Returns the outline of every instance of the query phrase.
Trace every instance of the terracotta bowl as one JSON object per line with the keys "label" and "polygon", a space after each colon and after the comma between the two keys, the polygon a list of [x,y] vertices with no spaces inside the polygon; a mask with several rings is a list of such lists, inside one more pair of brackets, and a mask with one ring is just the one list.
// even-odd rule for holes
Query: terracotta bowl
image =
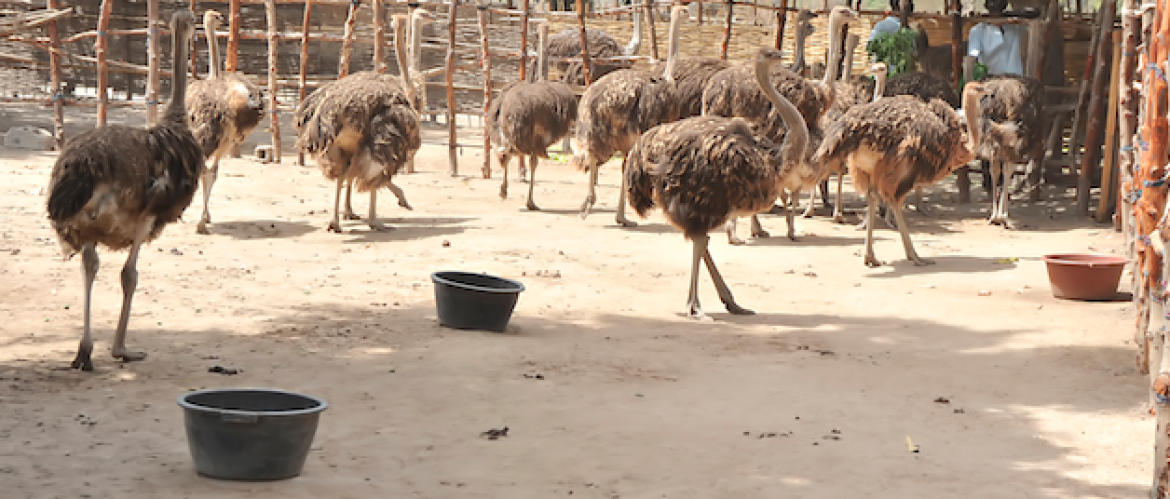
{"label": "terracotta bowl", "polygon": [[1118,284],[1127,259],[1120,256],[1088,254],[1053,254],[1043,256],[1042,259],[1046,264],[1053,295],[1058,298],[1091,301],[1110,300],[1116,297]]}

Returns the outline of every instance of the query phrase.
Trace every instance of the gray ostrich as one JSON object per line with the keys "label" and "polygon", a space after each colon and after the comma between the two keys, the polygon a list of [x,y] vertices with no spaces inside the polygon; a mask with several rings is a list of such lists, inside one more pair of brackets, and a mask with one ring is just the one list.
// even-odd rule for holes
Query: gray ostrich
{"label": "gray ostrich", "polygon": [[204,28],[208,41],[209,63],[209,78],[189,83],[186,99],[191,129],[200,144],[204,157],[212,160],[211,166],[205,169],[202,177],[203,197],[203,212],[196,228],[197,233],[208,234],[207,224],[211,222],[209,207],[211,191],[217,177],[221,158],[243,142],[264,117],[266,106],[265,94],[257,84],[234,72],[222,73],[220,66],[221,62],[216,31],[224,19],[221,13],[209,9],[204,16]]}
{"label": "gray ostrich", "polygon": [[91,297],[93,283],[100,264],[96,248],[100,244],[112,250],[129,249],[129,254],[121,274],[123,301],[112,351],[112,356],[127,362],[145,359],[146,353],[127,349],[125,342],[132,300],[138,277],[136,265],[141,245],[156,238],[168,224],[177,220],[193,200],[199,179],[205,167],[200,145],[189,128],[185,105],[188,47],[194,31],[195,17],[188,9],[172,15],[172,57],[174,72],[171,100],[161,123],[146,129],[113,125],[100,127],[76,136],[66,144],[53,167],[49,187],[47,211],[66,258],[81,252],[84,277],[84,328],[78,351],[71,367],[92,372]]}

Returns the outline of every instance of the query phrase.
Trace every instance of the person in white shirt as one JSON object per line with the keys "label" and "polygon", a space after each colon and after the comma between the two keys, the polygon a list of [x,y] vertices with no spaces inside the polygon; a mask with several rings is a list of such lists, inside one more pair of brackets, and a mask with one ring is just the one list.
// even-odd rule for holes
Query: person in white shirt
{"label": "person in white shirt", "polygon": [[[899,0],[890,0],[889,4],[892,14],[878,22],[873,27],[868,42],[872,42],[877,38],[882,35],[895,33],[902,29],[902,25],[899,16],[901,9]],[[911,1],[909,5],[911,12],[913,12],[913,2]]]}
{"label": "person in white shirt", "polygon": [[[968,55],[976,57],[978,61],[986,66],[989,75],[1000,75],[1009,74],[1024,75],[1022,50],[1027,34],[1027,27],[1019,24],[1008,24],[1000,26],[987,23],[979,23],[972,27],[968,35]],[[1003,16],[1008,0],[986,0],[985,6],[991,16]]]}

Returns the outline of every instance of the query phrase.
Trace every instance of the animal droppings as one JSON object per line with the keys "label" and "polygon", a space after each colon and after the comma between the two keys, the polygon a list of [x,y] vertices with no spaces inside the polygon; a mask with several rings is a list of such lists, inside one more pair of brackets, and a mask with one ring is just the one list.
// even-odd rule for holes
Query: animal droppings
{"label": "animal droppings", "polygon": [[443,240],[441,244],[442,247],[450,247],[450,242],[447,240]]}
{"label": "animal droppings", "polygon": [[225,368],[219,365],[217,365],[208,369],[208,372],[212,373],[216,373],[226,375],[235,375],[242,371],[238,369],[230,368]]}
{"label": "animal droppings", "polygon": [[479,435],[482,437],[485,437],[490,440],[497,440],[503,437],[507,437],[509,432],[509,427],[506,426],[501,429],[493,428],[483,432]]}
{"label": "animal droppings", "polygon": [[945,404],[949,404],[950,402],[949,398],[939,396],[935,399],[934,400],[935,403]]}

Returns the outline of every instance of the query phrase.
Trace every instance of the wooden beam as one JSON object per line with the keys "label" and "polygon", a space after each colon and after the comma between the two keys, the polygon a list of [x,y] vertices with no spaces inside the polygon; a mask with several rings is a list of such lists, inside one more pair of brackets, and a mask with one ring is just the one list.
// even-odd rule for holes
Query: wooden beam
{"label": "wooden beam", "polygon": [[[486,128],[486,121],[492,102],[491,67],[491,57],[489,51],[488,23],[486,5],[481,3],[477,7],[477,15],[482,49],[481,56],[481,61],[483,73],[483,110]],[[491,179],[491,132],[485,128],[483,135],[483,141],[484,153],[482,171],[483,179]],[[518,159],[522,162],[526,159],[522,154]],[[523,3],[527,8],[527,0]],[[505,169],[508,165],[500,165]]]}
{"label": "wooden beam", "polygon": [[158,23],[159,9],[158,0],[148,0],[147,5],[148,14],[147,43],[148,74],[146,88],[147,114],[147,125],[152,127],[157,121],[158,113],[160,78],[159,74],[161,53],[159,35]]}
{"label": "wooden beam", "polygon": [[1102,128],[1105,115],[1104,111],[1107,98],[1109,75],[1112,65],[1110,60],[1112,55],[1112,36],[1116,5],[1112,2],[1105,2],[1100,10],[1101,41],[1098,45],[1088,116],[1086,128],[1085,154],[1079,164],[1077,192],[1077,213],[1081,216],[1089,216],[1090,179],[1093,171],[1099,167],[1103,134]]}
{"label": "wooden beam", "polygon": [[592,82],[592,63],[591,63],[585,24],[585,6],[583,0],[576,0],[577,17],[580,41],[583,72],[586,87]]}
{"label": "wooden beam", "polygon": [[273,151],[271,160],[275,163],[281,163],[282,157],[281,153],[282,145],[280,133],[280,125],[277,96],[279,92],[278,77],[278,55],[279,57],[277,29],[279,25],[275,0],[267,0],[266,5],[267,28],[269,33],[268,48],[268,92],[270,112],[270,128]]}
{"label": "wooden beam", "polygon": [[232,72],[238,70],[238,57],[240,37],[240,32],[242,20],[241,9],[241,0],[230,0],[229,5],[229,30],[226,59],[225,64],[225,71]]}
{"label": "wooden beam", "polygon": [[446,96],[447,102],[448,140],[449,172],[450,176],[458,176],[457,146],[458,142],[456,121],[457,105],[454,92],[454,83],[453,79],[455,60],[455,44],[456,38],[459,0],[450,0],[448,19],[448,45],[446,55]]}
{"label": "wooden beam", "polygon": [[[734,0],[726,0],[727,13],[726,15],[724,31],[724,35],[721,47],[721,60],[728,60],[728,53],[732,32],[732,27],[734,4]],[[702,4],[700,4],[700,9],[702,8]]]}
{"label": "wooden beam", "polygon": [[[1108,104],[1106,108],[1106,119],[1104,149],[1104,156],[1102,162],[1102,183],[1099,196],[1099,201],[1095,218],[1097,222],[1104,222],[1110,219],[1116,205],[1118,180],[1118,171],[1116,167],[1116,143],[1117,135],[1116,131],[1118,114],[1119,82],[1120,72],[1118,67],[1111,72]],[[1111,47],[1113,51],[1111,61],[1117,62],[1121,56],[1121,38],[1122,32],[1113,32]]]}
{"label": "wooden beam", "polygon": [[[308,59],[308,36],[310,29],[311,13],[314,0],[306,0],[303,9],[302,34],[300,50],[298,81],[298,106],[304,101],[307,96],[307,88],[306,83]],[[305,154],[304,150],[298,147],[298,153],[297,164],[302,167],[305,163]]]}
{"label": "wooden beam", "polygon": [[[57,20],[49,21],[48,30],[51,42],[50,63],[50,75],[53,94],[52,100],[54,109],[53,113],[55,148],[59,151],[63,148],[65,141],[62,86],[61,57],[59,53],[59,34]],[[57,0],[46,0],[47,9],[57,9]]]}

